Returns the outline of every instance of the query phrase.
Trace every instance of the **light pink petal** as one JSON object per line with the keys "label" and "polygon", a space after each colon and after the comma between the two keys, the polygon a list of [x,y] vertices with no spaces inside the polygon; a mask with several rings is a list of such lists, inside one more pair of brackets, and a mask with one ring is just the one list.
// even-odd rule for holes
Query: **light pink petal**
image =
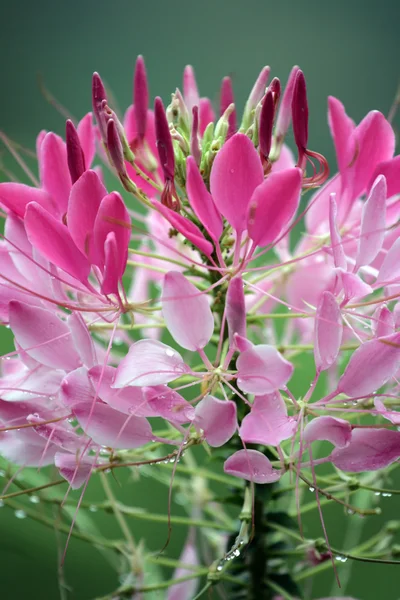
{"label": "light pink petal", "polygon": [[277,392],[261,396],[255,396],[253,405],[250,413],[246,415],[242,421],[239,433],[242,440],[247,443],[257,443],[265,445],[277,446],[284,440],[292,437],[296,430],[296,421],[293,417],[288,417],[285,403],[279,393]]}
{"label": "light pink petal", "polygon": [[264,180],[262,164],[253,143],[246,135],[238,133],[234,135],[226,142],[218,153],[214,161],[211,172],[210,181],[211,194],[218,209],[239,235],[246,229],[246,218],[248,206],[254,191]]}
{"label": "light pink petal", "polygon": [[96,443],[113,448],[122,449],[137,448],[151,441],[153,437],[152,431],[149,422],[144,418],[136,417],[132,415],[128,416],[113,409],[107,405],[97,401],[93,407],[85,403],[75,404],[72,408],[74,414],[87,435],[93,439]]}
{"label": "light pink petal", "polygon": [[393,334],[395,330],[395,321],[393,313],[390,311],[386,305],[380,305],[374,313],[372,322],[372,328],[377,338],[387,336]]}
{"label": "light pink petal", "polygon": [[219,447],[225,444],[234,434],[237,429],[237,425],[236,404],[232,401],[227,401],[218,399],[210,395],[208,395],[197,404],[195,411],[195,419],[194,424],[196,428],[203,431],[206,439],[210,446],[215,447]]}
{"label": "light pink petal", "polygon": [[192,113],[192,108],[199,105],[199,95],[195,75],[193,67],[191,65],[187,65],[184,70],[183,79],[183,90],[185,103],[187,107],[190,115]]}
{"label": "light pink petal", "polygon": [[200,223],[204,226],[212,239],[217,243],[223,231],[223,225],[221,217],[214,203],[212,196],[208,191],[194,159],[192,156],[188,156],[186,164],[187,168],[187,179],[186,183],[189,202],[192,208],[199,219]]}
{"label": "light pink petal", "polygon": [[278,159],[272,163],[271,173],[276,173],[280,172],[284,170],[290,169],[295,167],[296,163],[293,153],[289,147],[284,144],[281,149]]}
{"label": "light pink petal", "polygon": [[345,303],[354,298],[362,298],[372,293],[373,289],[358,276],[357,274],[344,271],[340,271],[340,275],[342,282],[343,287],[345,294]]}
{"label": "light pink petal", "polygon": [[376,168],[371,178],[367,188],[368,194],[376,178],[380,175],[384,175],[387,185],[387,197],[390,198],[395,195],[400,194],[400,154],[392,159],[379,163]]}
{"label": "light pink petal", "polygon": [[40,176],[43,189],[50,194],[54,200],[58,208],[60,216],[67,212],[68,200],[71,187],[71,180],[68,165],[66,147],[64,141],[56,134],[49,132],[45,136],[41,144],[39,160]]}
{"label": "light pink petal", "polygon": [[345,254],[342,243],[341,236],[338,229],[337,224],[337,215],[336,194],[331,194],[330,196],[329,225],[331,241],[331,245],[334,261],[335,267],[342,269],[346,271],[347,267],[347,263]]}
{"label": "light pink petal", "polygon": [[107,191],[96,172],[91,170],[86,170],[82,175],[75,183],[72,187],[69,199],[67,217],[68,228],[72,238],[76,245],[82,253],[89,257],[90,261],[93,262],[94,253],[93,246],[93,230],[96,217],[102,199],[107,195]]}
{"label": "light pink petal", "polygon": [[95,349],[93,341],[87,326],[81,314],[74,312],[68,317],[67,321],[72,337],[73,343],[84,365],[89,368],[93,367],[97,363]]}
{"label": "light pink petal", "polygon": [[236,452],[227,459],[224,464],[224,472],[237,477],[260,484],[272,483],[280,479],[282,473],[274,469],[266,456],[260,452],[255,450],[241,450]]}
{"label": "light pink petal", "polygon": [[0,183],[0,203],[2,204],[8,209],[22,218],[24,217],[26,206],[31,202],[36,202],[50,212],[55,212],[55,209],[53,201],[51,197],[46,191],[23,184],[11,182]]}
{"label": "light pink petal", "polygon": [[328,120],[331,133],[335,146],[337,162],[338,163],[339,171],[344,171],[350,162],[355,149],[351,147],[351,135],[355,129],[355,125],[352,119],[347,116],[343,104],[337,99],[333,97],[328,97]]}
{"label": "light pink petal", "polygon": [[25,223],[28,238],[32,245],[40,251],[48,260],[68,273],[83,283],[87,283],[87,279],[90,271],[90,266],[86,258],[75,245],[66,226],[57,220],[45,210],[36,203],[32,201],[28,206],[26,210]]}
{"label": "light pink petal", "polygon": [[177,351],[166,345],[156,340],[148,340],[144,339],[137,342],[132,345],[128,353],[119,364],[114,382],[113,387],[118,388],[129,386],[153,386],[167,383],[176,379],[189,370],[185,364],[182,357]]}
{"label": "light pink petal", "polygon": [[259,186],[255,189],[248,207],[247,228],[250,237],[257,246],[265,246],[272,243],[279,235],[284,228],[288,225],[295,214],[299,205],[302,182],[302,173],[300,169],[294,168],[270,174],[268,178]]}
{"label": "light pink petal", "polygon": [[162,214],[165,219],[180,233],[197,248],[208,257],[210,257],[214,249],[212,243],[208,241],[198,227],[188,219],[185,217],[163,205],[154,199],[153,204],[156,210]]}
{"label": "light pink petal", "polygon": [[393,377],[400,365],[400,333],[398,332],[389,336],[377,339],[373,339],[363,343],[352,355],[344,373],[340,379],[337,389],[338,393],[344,393],[351,397],[367,396],[372,394]]}
{"label": "light pink petal", "polygon": [[17,341],[26,352],[37,361],[47,366],[67,370],[72,370],[80,366],[80,359],[75,349],[70,331],[66,324],[50,311],[13,301],[10,304],[10,325]]}
{"label": "light pink petal", "polygon": [[319,232],[326,234],[329,221],[330,203],[330,198],[333,193],[339,201],[342,184],[341,175],[337,174],[330,179],[319,189],[312,196],[308,204],[309,207],[305,216],[305,220],[307,231],[312,234],[318,234]]}
{"label": "light pink petal", "polygon": [[284,387],[290,378],[293,372],[293,365],[289,362],[277,351],[275,347],[268,345],[257,345],[241,353],[237,360],[238,377],[237,382],[240,389],[247,393],[253,393],[257,395],[261,395],[275,391]]}
{"label": "light pink petal", "polygon": [[202,293],[178,271],[171,271],[165,275],[161,302],[163,314],[168,330],[180,346],[186,349],[194,351],[204,348],[212,336],[214,328],[214,320],[206,295]]}
{"label": "light pink petal", "polygon": [[350,442],[352,434],[352,428],[350,423],[342,419],[335,418],[330,416],[322,416],[312,419],[306,426],[303,432],[303,442],[310,443],[319,440],[325,440],[330,442],[339,448],[346,447]]}
{"label": "light pink petal", "polygon": [[33,466],[37,467],[39,466],[44,467],[53,464],[55,452],[59,449],[56,445],[49,443],[43,439],[35,432],[30,429],[24,429],[17,432],[11,431],[4,433],[0,433],[0,455],[4,458],[15,464],[27,467]]}
{"label": "light pink petal", "polygon": [[385,234],[386,218],[386,180],[382,175],[377,178],[372,187],[368,198],[364,205],[362,214],[361,227],[356,264],[356,270],[361,266],[370,264],[376,257],[381,249]]}
{"label": "light pink petal", "polygon": [[100,399],[113,408],[127,415],[132,414],[139,417],[148,416],[155,416],[154,411],[148,407],[146,398],[144,396],[142,388],[129,386],[130,387],[117,389],[112,387],[116,374],[116,368],[109,366],[97,365],[90,370],[88,374],[94,390]]}
{"label": "light pink petal", "polygon": [[235,334],[239,335],[242,339],[246,337],[246,310],[242,276],[236,276],[230,281],[226,297],[226,317],[228,326],[230,343],[231,347],[234,343],[234,338]]}
{"label": "light pink petal", "polygon": [[125,269],[129,244],[131,233],[131,220],[120,193],[113,192],[103,198],[100,205],[96,218],[94,226],[93,237],[97,255],[96,263],[102,269],[105,264],[105,243],[109,233],[114,233],[118,252],[118,260],[114,266],[120,278]]}
{"label": "light pink petal", "polygon": [[339,351],[342,339],[343,331],[343,325],[340,308],[334,296],[328,291],[324,291],[320,299],[315,318],[314,339],[314,355],[316,367],[318,371],[327,369],[336,361]]}
{"label": "light pink petal", "polygon": [[88,372],[86,367],[81,367],[69,373],[63,380],[62,379],[59,397],[64,406],[71,407],[75,404],[82,403],[87,403],[90,407],[96,394],[88,376]]}
{"label": "light pink petal", "polygon": [[[198,578],[194,578],[173,585],[168,589],[167,600],[187,600],[195,597],[199,582]],[[195,567],[199,565],[199,559],[194,537],[191,530],[189,530],[188,538],[186,542],[182,553],[179,558],[179,562],[183,565],[191,566]],[[193,574],[193,569],[189,569],[184,567],[178,567],[174,572],[173,579],[176,579]]]}
{"label": "light pink petal", "polygon": [[380,413],[382,417],[388,420],[396,426],[400,426],[400,412],[387,409],[382,401],[379,397],[374,397],[374,403],[376,410]]}
{"label": "light pink petal", "polygon": [[46,423],[42,417],[38,417],[37,414],[31,414],[27,416],[27,422],[35,425],[33,428],[37,434],[46,440],[50,441],[59,447],[70,452],[77,452],[83,444],[81,443],[88,440],[86,439],[76,433],[72,426],[64,423],[66,422],[52,423]]}
{"label": "light pink petal", "polygon": [[393,244],[386,255],[381,266],[377,279],[377,283],[390,282],[400,277],[400,238],[398,238]]}
{"label": "light pink petal", "polygon": [[143,393],[147,403],[153,412],[154,416],[159,416],[169,421],[181,424],[186,423],[193,420],[195,416],[195,410],[190,403],[185,400],[179,393],[171,389],[167,386],[156,386],[143,389]]}
{"label": "light pink petal", "polygon": [[234,343],[237,350],[242,353],[243,352],[248,349],[252,348],[254,345],[252,342],[245,337],[238,334],[234,334]]}
{"label": "light pink petal", "polygon": [[379,429],[357,428],[353,430],[350,444],[345,448],[336,448],[332,453],[329,460],[338,468],[345,471],[352,472],[374,471],[385,467],[397,460],[400,456],[400,432],[387,429]]}
{"label": "light pink petal", "polygon": [[84,154],[85,162],[86,169],[89,169],[91,165],[96,151],[95,144],[95,129],[93,123],[92,113],[87,113],[79,122],[77,128],[80,143]]}
{"label": "light pink petal", "polygon": [[94,467],[94,458],[86,457],[78,457],[74,454],[56,452],[54,459],[54,464],[58,469],[61,476],[68,481],[72,489],[78,489],[83,486],[83,485],[89,477]]}
{"label": "light pink petal", "polygon": [[203,135],[206,128],[209,123],[214,122],[215,118],[215,114],[213,109],[212,102],[207,98],[201,98],[199,104],[199,131],[201,136]]}

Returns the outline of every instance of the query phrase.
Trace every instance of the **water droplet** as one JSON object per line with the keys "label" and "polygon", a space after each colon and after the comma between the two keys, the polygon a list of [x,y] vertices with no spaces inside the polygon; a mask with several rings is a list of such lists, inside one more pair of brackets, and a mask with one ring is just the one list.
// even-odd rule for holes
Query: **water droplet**
{"label": "water droplet", "polygon": [[89,511],[95,513],[93,512],[97,512],[98,508],[96,505],[90,505],[89,507]]}
{"label": "water droplet", "polygon": [[223,570],[223,565],[219,564],[217,567],[217,571],[219,572]]}
{"label": "water droplet", "polygon": [[0,500],[0,508],[4,507],[5,504],[3,500],[1,498]]}
{"label": "water droplet", "polygon": [[312,492],[316,491],[315,490],[315,488],[313,487],[309,487],[309,491]]}
{"label": "water droplet", "polygon": [[288,310],[291,311],[293,309],[290,307],[288,307]]}
{"label": "water droplet", "polygon": [[380,496],[381,494],[381,492],[375,492],[375,496]]}
{"label": "water droplet", "polygon": [[29,500],[32,504],[36,504],[40,503],[40,499],[39,496],[33,495],[29,497]]}
{"label": "water droplet", "polygon": [[0,470],[0,477],[5,477],[6,474],[4,470]]}
{"label": "water droplet", "polygon": [[355,513],[356,512],[352,509],[347,509],[347,514],[350,515],[354,515]]}
{"label": "water droplet", "polygon": [[111,469],[108,469],[104,470],[104,473],[107,474],[111,473]]}
{"label": "water droplet", "polygon": [[390,497],[393,495],[390,493],[382,493],[382,497]]}
{"label": "water droplet", "polygon": [[19,509],[14,512],[16,518],[20,519],[24,519],[27,516],[24,510],[20,509]]}
{"label": "water droplet", "polygon": [[174,350],[170,348],[167,348],[165,351],[166,355],[170,357],[173,357],[175,354]]}

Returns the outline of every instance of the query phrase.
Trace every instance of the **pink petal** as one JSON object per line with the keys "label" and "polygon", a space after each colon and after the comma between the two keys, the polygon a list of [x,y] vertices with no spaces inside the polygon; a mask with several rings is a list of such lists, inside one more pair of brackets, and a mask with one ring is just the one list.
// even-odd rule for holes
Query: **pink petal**
{"label": "pink petal", "polygon": [[212,103],[208,98],[201,98],[199,104],[199,131],[201,136],[203,135],[206,128],[209,123],[214,122],[215,116],[213,108]]}
{"label": "pink petal", "polygon": [[194,351],[204,348],[212,336],[214,328],[214,319],[209,305],[207,296],[201,292],[180,273],[176,271],[171,271],[165,275],[161,302],[164,319],[168,329],[178,344],[183,348]]}
{"label": "pink petal", "polygon": [[247,229],[250,237],[256,245],[265,246],[273,242],[290,222],[297,210],[300,198],[302,182],[302,174],[300,169],[294,168],[270,174],[266,180],[259,186],[255,189],[248,207]]}
{"label": "pink petal", "polygon": [[389,336],[377,339],[373,339],[363,343],[352,355],[343,375],[340,379],[337,390],[338,393],[344,393],[351,397],[356,397],[367,396],[372,394],[393,377],[400,365],[400,333],[398,332]]}
{"label": "pink petal", "polygon": [[400,275],[400,238],[397,238],[393,244],[386,255],[381,266],[376,283],[390,282],[396,280]]}
{"label": "pink petal", "polygon": [[242,339],[246,337],[246,310],[242,276],[236,276],[230,281],[226,297],[226,317],[228,326],[230,343],[231,347],[234,343],[234,338],[235,334],[239,335]]}
{"label": "pink petal", "polygon": [[328,291],[324,291],[320,299],[315,318],[314,339],[314,354],[316,367],[318,371],[325,370],[335,363],[339,352],[343,333],[343,324],[340,309],[334,296]]}
{"label": "pink petal", "polygon": [[351,424],[344,420],[328,416],[322,416],[312,419],[306,426],[303,432],[303,442],[310,443],[319,440],[325,440],[330,442],[340,448],[348,446],[352,435],[352,429]]}
{"label": "pink petal", "polygon": [[353,120],[347,116],[343,104],[337,99],[332,96],[328,98],[328,120],[331,133],[335,146],[337,162],[338,163],[339,171],[341,172],[347,168],[352,158],[351,154],[356,150],[353,148],[349,148],[349,142],[355,127]]}
{"label": "pink petal", "polygon": [[64,406],[69,407],[79,403],[86,403],[90,406],[92,403],[95,396],[95,392],[88,376],[88,372],[86,367],[81,367],[71,372],[62,380],[59,397]]}
{"label": "pink petal", "polygon": [[43,467],[54,463],[54,456],[59,447],[50,443],[43,439],[35,432],[29,429],[25,429],[17,432],[10,431],[4,434],[0,433],[0,453],[2,457],[18,465],[22,465],[26,467],[34,466],[36,467],[40,466]]}
{"label": "pink petal", "polygon": [[39,362],[50,367],[68,370],[72,370],[80,366],[80,359],[75,349],[70,331],[66,324],[49,311],[18,302],[12,301],[10,305],[10,325],[17,341],[30,356]]}
{"label": "pink petal", "polygon": [[84,403],[75,404],[72,408],[74,414],[87,435],[92,438],[95,442],[101,445],[119,449],[137,448],[149,442],[153,437],[152,431],[147,419],[133,416],[127,416],[98,401],[93,408],[90,404]]}
{"label": "pink petal", "polygon": [[263,454],[255,450],[241,450],[236,452],[227,459],[224,464],[224,472],[237,477],[260,484],[272,483],[280,479],[282,473],[273,468],[268,458]]}
{"label": "pink petal", "polygon": [[345,294],[345,303],[354,298],[362,298],[372,293],[373,289],[360,278],[357,274],[344,271],[340,271],[340,275],[342,282],[343,287]]}
{"label": "pink petal", "polygon": [[240,427],[239,434],[242,440],[247,443],[257,443],[265,445],[277,446],[284,440],[290,438],[294,435],[296,428],[296,421],[292,417],[288,417],[286,406],[280,394],[277,392],[261,396],[255,396],[253,405],[250,413],[245,416]]}
{"label": "pink petal", "polygon": [[72,489],[78,489],[83,486],[93,469],[94,465],[94,458],[86,457],[78,457],[74,454],[56,452],[54,459],[54,464],[58,469],[61,476],[68,481]]}
{"label": "pink petal", "polygon": [[238,133],[234,135],[226,142],[218,153],[214,161],[211,172],[210,181],[211,194],[219,211],[229,222],[239,235],[246,229],[246,217],[248,206],[254,191],[264,180],[262,165],[257,152],[252,142],[246,135]]}
{"label": "pink petal", "polygon": [[330,196],[329,217],[329,223],[331,242],[332,253],[333,255],[335,267],[342,269],[345,271],[347,270],[347,263],[345,254],[342,243],[341,236],[338,229],[337,224],[337,215],[336,194],[332,193]]}
{"label": "pink petal", "polygon": [[103,198],[100,205],[96,218],[94,226],[93,237],[97,255],[97,259],[96,263],[102,269],[105,263],[105,243],[109,233],[115,233],[116,244],[118,251],[118,259],[114,267],[119,277],[121,277],[125,269],[129,244],[131,233],[131,220],[120,193],[113,192]]}
{"label": "pink petal", "polygon": [[214,249],[212,244],[204,236],[198,227],[188,219],[159,202],[154,199],[153,205],[157,211],[161,213],[166,220],[180,233],[197,248],[208,257],[210,257]]}
{"label": "pink petal", "polygon": [[132,386],[125,388],[116,389],[112,387],[116,374],[116,368],[109,366],[97,365],[90,370],[88,374],[93,386],[93,389],[100,399],[113,408],[127,415],[132,414],[138,417],[149,416],[154,416],[154,411],[148,408],[147,400],[144,396],[142,388]]}
{"label": "pink petal", "polygon": [[400,426],[400,412],[392,410],[388,410],[385,406],[381,399],[375,396],[374,403],[376,410],[380,413],[382,417],[388,420],[396,426]]}
{"label": "pink petal", "polygon": [[48,132],[41,143],[39,160],[40,174],[43,189],[50,194],[54,200],[58,208],[60,215],[67,213],[68,199],[71,188],[71,181],[68,167],[66,147],[64,142],[56,133]]}
{"label": "pink petal", "polygon": [[67,320],[68,326],[71,332],[73,343],[83,363],[86,367],[91,368],[97,362],[95,349],[93,341],[87,326],[81,314],[75,312],[70,315]]}
{"label": "pink petal", "polygon": [[189,156],[186,163],[187,169],[187,182],[186,182],[188,197],[191,206],[198,218],[200,222],[205,228],[212,239],[217,243],[223,231],[223,225],[221,217],[214,203],[212,196],[208,191],[203,180],[193,157]]}
{"label": "pink petal", "polygon": [[119,253],[116,238],[114,232],[110,232],[106,239],[104,247],[104,273],[101,288],[102,293],[106,295],[113,294],[118,294],[118,288],[123,272],[121,273],[116,266],[119,262]]}
{"label": "pink petal", "polygon": [[395,322],[393,313],[390,311],[386,305],[381,305],[375,311],[371,322],[374,333],[377,338],[387,336],[393,334],[395,330]]}
{"label": "pink petal", "polygon": [[94,255],[93,242],[93,230],[96,217],[102,199],[107,195],[107,191],[96,172],[87,169],[83,174],[75,183],[72,187],[69,199],[67,217],[68,228],[74,242],[81,252],[89,257],[89,261],[93,262]]}
{"label": "pink petal", "polygon": [[364,205],[362,214],[361,227],[355,270],[364,265],[369,265],[376,257],[381,249],[385,234],[386,222],[386,181],[384,176],[379,176],[374,183],[371,189],[370,195]]}
{"label": "pink petal", "polygon": [[245,392],[260,395],[273,392],[277,389],[283,388],[290,378],[293,372],[293,365],[289,362],[277,351],[275,347],[268,345],[257,345],[241,353],[237,360],[238,377],[237,382],[240,389]]}
{"label": "pink petal", "polygon": [[[200,582],[195,578],[172,585],[168,590],[168,592],[166,600],[187,600],[195,597]],[[179,562],[183,565],[191,566],[195,567],[199,565],[199,559],[194,537],[193,535],[193,531],[189,530],[189,534],[182,553],[179,558]],[[177,568],[174,572],[173,579],[176,579],[193,574],[193,569],[189,569],[184,566]]]}
{"label": "pink petal", "polygon": [[149,408],[153,411],[154,416],[158,416],[175,423],[183,424],[193,420],[195,416],[195,410],[190,403],[185,400],[180,394],[166,386],[156,386],[142,389]]}
{"label": "pink petal", "polygon": [[35,431],[37,433],[46,440],[50,441],[62,449],[72,452],[77,452],[87,439],[76,433],[72,426],[64,423],[66,422],[54,423],[48,423],[44,422],[43,418],[39,417],[35,414],[31,414],[27,416],[27,422],[32,424]]}
{"label": "pink petal", "polygon": [[93,123],[92,113],[90,111],[82,118],[78,124],[77,129],[78,134],[80,143],[84,154],[85,162],[86,169],[89,169],[92,163],[96,151],[95,144],[95,129]]}
{"label": "pink petal", "polygon": [[86,258],[75,245],[71,237],[67,227],[57,220],[45,210],[36,203],[32,202],[27,206],[25,220],[25,224],[28,238],[32,245],[40,251],[48,260],[68,273],[83,283],[87,283],[87,279],[90,271],[90,266]]}
{"label": "pink petal", "polygon": [[183,87],[184,99],[190,115],[191,115],[193,106],[199,106],[199,95],[195,75],[192,65],[187,65],[184,70],[183,81]]}
{"label": "pink petal", "polygon": [[332,453],[329,460],[338,468],[345,471],[352,472],[374,471],[385,467],[397,460],[400,456],[400,432],[387,429],[379,429],[357,428],[353,430],[350,444],[345,448],[336,448]]}
{"label": "pink petal", "polygon": [[400,194],[400,154],[392,159],[379,163],[376,168],[371,178],[367,188],[368,193],[376,179],[379,175],[383,175],[385,177],[387,185],[387,198],[390,198],[395,195]]}
{"label": "pink petal", "polygon": [[182,357],[177,351],[158,341],[144,339],[137,342],[132,345],[127,355],[119,364],[114,382],[113,387],[118,388],[129,386],[150,386],[164,384],[176,379],[186,372],[188,368],[185,364]]}
{"label": "pink petal", "polygon": [[208,395],[197,404],[195,411],[195,419],[194,424],[197,429],[203,430],[206,439],[210,446],[215,447],[219,447],[225,444],[234,434],[237,428],[236,404],[232,401],[227,401],[218,399],[210,395]]}
{"label": "pink petal", "polygon": [[53,201],[51,197],[46,191],[23,184],[11,182],[0,183],[0,203],[23,219],[24,217],[26,206],[31,202],[36,202],[50,212],[55,212],[55,209]]}

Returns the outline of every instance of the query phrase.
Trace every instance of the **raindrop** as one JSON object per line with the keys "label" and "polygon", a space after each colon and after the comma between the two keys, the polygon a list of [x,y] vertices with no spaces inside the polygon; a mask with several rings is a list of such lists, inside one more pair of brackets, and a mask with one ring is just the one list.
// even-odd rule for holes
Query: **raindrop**
{"label": "raindrop", "polygon": [[316,491],[315,490],[315,488],[313,487],[309,487],[309,491],[312,492]]}
{"label": "raindrop", "polygon": [[15,511],[15,517],[19,519],[23,519],[27,516],[24,510],[20,509],[19,509]]}
{"label": "raindrop", "polygon": [[217,571],[219,572],[223,570],[223,565],[219,564],[217,567]]}
{"label": "raindrop", "polygon": [[95,513],[93,512],[97,512],[98,508],[96,505],[90,505],[89,507],[89,511]]}
{"label": "raindrop", "polygon": [[288,307],[288,310],[291,311],[293,309],[290,307]]}
{"label": "raindrop", "polygon": [[382,493],[382,497],[390,497],[393,495],[390,493]]}
{"label": "raindrop", "polygon": [[4,503],[5,504],[3,500],[1,498],[0,501],[0,508],[4,507]]}
{"label": "raindrop", "polygon": [[375,496],[380,496],[381,494],[381,492],[375,492]]}
{"label": "raindrop", "polygon": [[29,497],[29,500],[32,504],[36,504],[40,503],[40,499],[39,496],[33,495]]}
{"label": "raindrop", "polygon": [[0,470],[0,477],[5,477],[6,475],[5,471],[4,470]]}
{"label": "raindrop", "polygon": [[175,354],[174,350],[170,348],[167,348],[165,351],[166,355],[170,357],[173,357]]}
{"label": "raindrop", "polygon": [[356,512],[352,509],[348,509],[347,512],[348,515],[354,515],[355,513]]}

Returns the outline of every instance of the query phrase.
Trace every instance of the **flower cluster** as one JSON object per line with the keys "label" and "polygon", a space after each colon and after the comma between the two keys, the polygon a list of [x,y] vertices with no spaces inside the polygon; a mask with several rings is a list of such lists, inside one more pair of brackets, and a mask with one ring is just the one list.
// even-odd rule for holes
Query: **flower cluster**
{"label": "flower cluster", "polygon": [[[331,463],[337,470],[353,473],[380,470],[400,459],[398,380],[400,364],[400,246],[398,235],[400,212],[400,156],[394,156],[395,140],[391,125],[381,113],[373,110],[356,126],[338,99],[330,98],[328,116],[339,172],[330,178],[326,158],[308,148],[308,110],[305,77],[295,66],[282,93],[279,78],[270,79],[268,66],[259,73],[239,124],[229,77],[223,80],[218,118],[209,99],[200,98],[192,68],[185,68],[182,92],[177,88],[167,109],[157,97],[151,110],[144,60],[139,56],[134,75],[134,101],[121,121],[110,105],[100,75],[93,74],[93,110],[76,125],[67,120],[65,141],[53,133],[40,132],[36,145],[40,182],[32,175],[32,186],[12,181],[0,184],[0,201],[6,225],[0,247],[0,319],[14,334],[15,351],[3,358],[0,385],[0,454],[19,466],[54,465],[74,489],[84,486],[94,472],[120,466],[136,455],[137,465],[161,460],[146,454],[156,444],[172,446],[175,460],[193,444],[224,448],[224,473],[258,484],[272,484],[291,471],[297,477],[310,468],[315,488],[317,465]],[[314,353],[315,377],[299,395],[290,385],[302,368],[301,356]],[[111,166],[118,191],[107,191],[103,166]],[[291,122],[297,152],[296,157],[284,142]],[[316,457],[318,440],[330,442],[332,450]],[[300,235],[290,236],[300,222]],[[302,195],[318,187],[306,201]]]}

